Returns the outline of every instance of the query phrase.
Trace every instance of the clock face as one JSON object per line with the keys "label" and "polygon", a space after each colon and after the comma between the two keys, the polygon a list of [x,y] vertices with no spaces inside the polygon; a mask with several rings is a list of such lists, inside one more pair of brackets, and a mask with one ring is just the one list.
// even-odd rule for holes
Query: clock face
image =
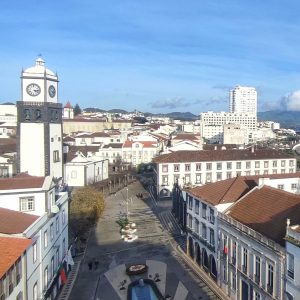
{"label": "clock face", "polygon": [[29,84],[26,88],[27,93],[31,96],[38,96],[40,94],[41,90],[40,86],[34,83],[30,83],[32,84]]}
{"label": "clock face", "polygon": [[48,89],[49,96],[52,98],[56,95],[56,90],[54,86],[52,85],[50,85]]}

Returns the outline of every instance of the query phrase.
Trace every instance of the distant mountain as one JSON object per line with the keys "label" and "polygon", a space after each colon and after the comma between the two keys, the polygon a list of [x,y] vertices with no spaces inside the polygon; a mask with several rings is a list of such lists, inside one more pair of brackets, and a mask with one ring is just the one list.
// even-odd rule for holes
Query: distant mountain
{"label": "distant mountain", "polygon": [[107,111],[97,108],[84,108],[83,110],[86,112],[90,113],[101,112],[105,112]]}
{"label": "distant mountain", "polygon": [[291,128],[296,127],[300,127],[300,111],[267,111],[263,112],[258,112],[258,120],[261,121],[273,121],[278,122],[280,123],[282,127]]}
{"label": "distant mountain", "polygon": [[112,109],[107,111],[109,113],[122,114],[126,114],[129,113],[125,110],[119,109]]}
{"label": "distant mountain", "polygon": [[173,112],[169,113],[161,114],[145,113],[145,116],[151,116],[164,117],[168,117],[173,119],[186,120],[195,120],[199,119],[199,116],[197,116],[189,112]]}

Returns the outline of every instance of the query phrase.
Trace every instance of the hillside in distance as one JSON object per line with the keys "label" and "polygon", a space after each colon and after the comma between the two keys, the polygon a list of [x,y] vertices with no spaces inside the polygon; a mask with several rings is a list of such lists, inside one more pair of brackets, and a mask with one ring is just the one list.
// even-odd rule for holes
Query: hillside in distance
{"label": "hillside in distance", "polygon": [[277,111],[272,111],[258,112],[258,120],[261,121],[270,121],[279,122],[281,125],[281,127],[290,128],[300,127],[300,111],[279,111],[275,110]]}

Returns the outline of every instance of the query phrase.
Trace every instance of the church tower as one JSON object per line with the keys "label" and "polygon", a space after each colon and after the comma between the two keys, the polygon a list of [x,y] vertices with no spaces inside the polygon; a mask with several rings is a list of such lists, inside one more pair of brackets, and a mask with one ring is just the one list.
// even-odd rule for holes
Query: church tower
{"label": "church tower", "polygon": [[17,134],[18,172],[28,172],[28,174],[35,176],[45,176],[50,175],[55,178],[59,178],[63,177],[63,161],[62,138],[62,106],[58,101],[58,79],[57,75],[45,67],[45,63],[43,59],[39,57],[36,61],[35,66],[22,71],[21,76],[21,101],[17,102],[18,119],[17,122]]}

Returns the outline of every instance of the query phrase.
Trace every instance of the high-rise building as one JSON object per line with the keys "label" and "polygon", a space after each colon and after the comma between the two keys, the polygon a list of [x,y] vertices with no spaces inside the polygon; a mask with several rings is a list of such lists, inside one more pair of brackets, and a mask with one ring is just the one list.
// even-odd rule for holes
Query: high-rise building
{"label": "high-rise building", "polygon": [[257,113],[257,92],[255,88],[254,87],[250,87],[236,86],[234,89],[230,90],[230,98],[229,109],[231,113],[252,113],[256,115]]}
{"label": "high-rise building", "polygon": [[62,144],[62,106],[58,101],[58,79],[57,75],[45,67],[45,61],[41,58],[37,58],[35,66],[22,71],[21,76],[21,89],[22,101],[17,101],[17,130],[18,162],[18,172],[26,172],[33,176],[44,176],[51,175],[52,177],[59,178],[63,177]]}

